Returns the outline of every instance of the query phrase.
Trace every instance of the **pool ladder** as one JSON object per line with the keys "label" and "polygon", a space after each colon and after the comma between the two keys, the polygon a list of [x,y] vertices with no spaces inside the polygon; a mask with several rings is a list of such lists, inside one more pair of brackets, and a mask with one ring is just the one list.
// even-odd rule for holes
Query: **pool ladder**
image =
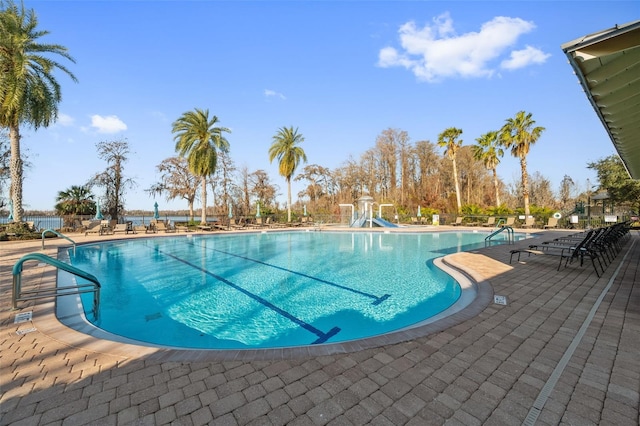
{"label": "pool ladder", "polygon": [[[16,262],[13,267],[13,271],[12,306],[14,310],[18,309],[17,305],[19,301],[31,300],[49,297],[55,297],[93,292],[94,316],[98,318],[101,285],[96,277],[69,264],[62,262],[40,253],[30,253],[25,255]],[[40,289],[23,291],[21,287],[21,274],[23,267],[23,263],[30,260],[36,260],[50,265],[90,281],[90,283],[86,283],[69,286],[57,287],[50,289]]]}
{"label": "pool ladder", "polygon": [[507,232],[508,238],[508,243],[513,245],[515,241],[514,232],[513,228],[509,226],[503,226],[499,228],[498,228],[493,232],[485,238],[485,246],[491,241],[493,237],[505,231]]}
{"label": "pool ladder", "polygon": [[75,241],[74,241],[65,235],[56,231],[52,229],[47,229],[42,232],[41,237],[42,235],[42,248],[44,251],[45,245],[45,234],[50,233],[52,233],[71,242],[73,246],[73,252],[75,256],[76,249],[76,245]]}

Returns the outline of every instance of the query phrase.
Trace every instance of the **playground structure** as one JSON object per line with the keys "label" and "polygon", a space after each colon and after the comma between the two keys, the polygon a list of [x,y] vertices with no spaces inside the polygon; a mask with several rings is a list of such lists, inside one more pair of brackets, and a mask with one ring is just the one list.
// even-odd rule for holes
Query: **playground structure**
{"label": "playground structure", "polygon": [[[388,221],[382,218],[382,207],[394,207],[394,204],[381,204],[374,202],[373,198],[369,196],[362,196],[357,201],[357,211],[353,204],[339,204],[340,207],[351,207],[351,214],[349,220],[349,227],[398,227],[399,225]],[[374,218],[375,203],[378,205],[378,213]]]}

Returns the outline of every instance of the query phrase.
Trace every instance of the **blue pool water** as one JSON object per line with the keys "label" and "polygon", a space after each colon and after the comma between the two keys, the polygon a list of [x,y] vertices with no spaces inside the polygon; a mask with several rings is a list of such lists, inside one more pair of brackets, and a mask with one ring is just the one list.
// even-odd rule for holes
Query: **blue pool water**
{"label": "blue pool water", "polygon": [[445,310],[456,302],[461,294],[460,286],[449,276],[432,265],[432,260],[445,254],[484,246],[485,233],[431,233],[270,232],[266,233],[197,235],[114,241],[78,246],[75,254],[69,253],[71,264],[95,275],[102,284],[100,308],[96,321],[92,312],[92,296],[88,294],[81,297],[88,317],[97,327],[114,334],[150,344],[193,349],[236,349],[286,347],[347,341],[386,333],[416,324]]}

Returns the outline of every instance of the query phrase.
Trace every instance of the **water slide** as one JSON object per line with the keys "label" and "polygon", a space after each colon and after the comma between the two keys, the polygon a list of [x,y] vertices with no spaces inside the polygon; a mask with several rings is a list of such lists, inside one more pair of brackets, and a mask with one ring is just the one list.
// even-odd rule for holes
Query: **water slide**
{"label": "water slide", "polygon": [[374,224],[382,227],[398,227],[398,225],[378,217],[372,219]]}
{"label": "water slide", "polygon": [[[390,222],[386,220],[382,219],[382,208],[386,206],[393,206],[393,204],[379,204],[378,214],[376,218],[371,218],[371,223],[369,223],[369,218],[373,213],[373,202],[364,202],[364,213],[350,224],[350,227],[367,227],[371,226],[382,227],[398,227],[398,225]],[[351,207],[352,218],[355,214],[353,204],[340,204],[339,207]],[[359,202],[363,200],[363,198],[367,198],[372,200],[371,197],[362,197]]]}
{"label": "water slide", "polygon": [[[390,222],[378,217],[372,219],[373,225],[380,227],[398,227],[398,225]],[[356,220],[349,226],[354,227],[368,227],[368,219],[364,216],[362,216]]]}
{"label": "water slide", "polygon": [[361,216],[353,222],[351,223],[350,227],[362,227],[364,226],[366,222],[366,218],[365,216]]}

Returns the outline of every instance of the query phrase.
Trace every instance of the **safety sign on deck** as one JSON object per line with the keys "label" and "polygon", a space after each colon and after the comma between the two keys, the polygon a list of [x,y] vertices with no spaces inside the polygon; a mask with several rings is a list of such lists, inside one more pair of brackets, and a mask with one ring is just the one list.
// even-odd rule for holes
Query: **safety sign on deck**
{"label": "safety sign on deck", "polygon": [[15,316],[14,323],[21,323],[29,321],[33,320],[32,319],[32,311],[27,311],[29,312],[24,312],[20,313]]}

